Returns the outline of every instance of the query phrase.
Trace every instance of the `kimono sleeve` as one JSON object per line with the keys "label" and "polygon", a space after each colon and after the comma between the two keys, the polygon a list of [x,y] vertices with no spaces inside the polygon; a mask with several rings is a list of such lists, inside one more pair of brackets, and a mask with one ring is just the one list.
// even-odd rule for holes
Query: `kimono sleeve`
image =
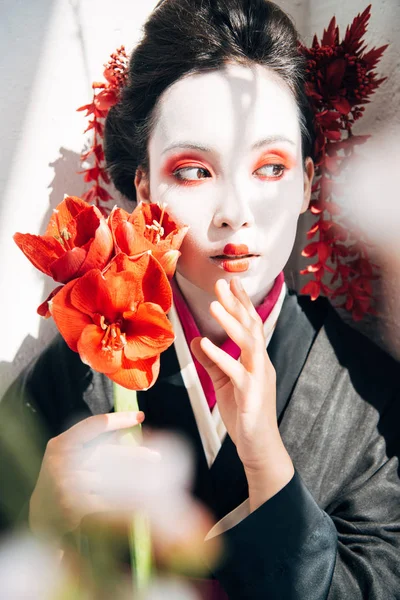
{"label": "kimono sleeve", "polygon": [[224,552],[222,561],[212,573],[219,580],[231,600],[266,600],[321,600],[327,598],[335,565],[337,549],[337,535],[335,527],[329,516],[320,509],[301,479],[300,475],[296,471],[290,482],[275,495],[235,526],[229,529],[222,535]]}
{"label": "kimono sleeve", "polygon": [[281,491],[238,524],[222,535],[225,551],[221,563],[213,570],[231,600],[283,599],[288,600],[342,600],[346,598],[353,600],[394,600],[400,597],[400,511],[399,446],[400,406],[397,397],[380,419],[379,426],[367,447],[360,452],[357,469],[353,474],[343,466],[347,481],[338,496],[322,509],[317,504],[298,473]]}
{"label": "kimono sleeve", "polygon": [[48,440],[59,434],[64,427],[80,393],[79,386],[86,375],[87,367],[80,362],[79,357],[71,352],[59,335],[47,348],[26,367],[10,387],[0,401],[0,533],[21,524],[27,524],[29,508],[29,500],[35,486]]}
{"label": "kimono sleeve", "polygon": [[360,454],[360,463],[363,465],[345,487],[339,497],[326,507],[338,532],[338,552],[328,600],[340,600],[346,597],[356,600],[367,598],[371,600],[394,600],[400,598],[400,476],[399,465],[400,443],[400,396],[396,394],[396,398],[380,418],[378,429],[368,445]]}

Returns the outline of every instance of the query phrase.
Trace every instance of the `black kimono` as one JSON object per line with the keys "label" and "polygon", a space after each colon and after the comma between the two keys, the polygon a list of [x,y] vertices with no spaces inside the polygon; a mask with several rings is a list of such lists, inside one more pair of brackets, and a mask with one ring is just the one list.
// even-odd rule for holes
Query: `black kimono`
{"label": "black kimono", "polygon": [[[360,600],[400,600],[400,480],[399,476],[400,426],[399,364],[362,335],[345,324],[326,300],[312,301],[288,292],[267,351],[277,372],[277,414],[282,438],[296,469],[294,477],[282,490],[237,524],[223,533],[226,550],[223,561],[212,571],[232,600]],[[40,413],[46,425],[41,451],[44,452],[46,440],[65,430],[74,420],[113,410],[112,384],[107,378],[92,371],[57,337],[12,386],[0,405],[1,429],[13,418],[29,438],[32,423]],[[138,392],[139,405],[146,415],[145,426],[173,429],[189,437],[195,449],[196,461],[195,493],[220,519],[243,502],[248,494],[246,478],[234,445],[227,435],[212,466],[208,467],[194,416],[183,381],[175,349],[172,345],[161,357],[160,375],[155,385],[145,392]],[[21,510],[31,491],[26,488],[13,504],[15,514]],[[2,442],[2,459],[12,463],[12,455]],[[2,475],[10,486],[15,473],[11,468]]]}

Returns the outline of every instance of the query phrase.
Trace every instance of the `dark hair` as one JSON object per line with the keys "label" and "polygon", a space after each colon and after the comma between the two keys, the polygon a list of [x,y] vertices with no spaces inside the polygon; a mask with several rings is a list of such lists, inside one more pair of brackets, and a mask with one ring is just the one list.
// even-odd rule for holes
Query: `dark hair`
{"label": "dark hair", "polygon": [[175,82],[185,75],[222,68],[229,61],[245,64],[256,63],[272,69],[289,85],[299,107],[303,158],[312,155],[314,133],[313,128],[313,117],[304,88],[305,69],[304,59],[298,50],[298,34],[290,18],[275,4],[266,0],[160,0],[144,26],[144,37],[130,56],[128,82],[122,92],[120,100],[109,112],[105,127],[105,152],[107,167],[116,188],[129,199],[136,200],[134,181],[136,170],[139,165],[148,170],[147,144],[152,128],[156,104],[162,93]]}

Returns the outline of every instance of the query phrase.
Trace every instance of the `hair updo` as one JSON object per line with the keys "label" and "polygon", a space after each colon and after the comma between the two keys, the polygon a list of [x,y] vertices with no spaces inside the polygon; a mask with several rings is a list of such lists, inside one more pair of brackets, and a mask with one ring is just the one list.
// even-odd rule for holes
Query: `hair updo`
{"label": "hair updo", "polygon": [[295,98],[299,111],[303,157],[312,156],[314,138],[313,117],[304,88],[305,72],[304,59],[298,50],[298,34],[290,18],[275,4],[266,0],[160,0],[144,26],[144,37],[132,53],[129,63],[127,85],[123,88],[119,102],[109,111],[105,126],[105,155],[108,170],[115,186],[122,194],[131,200],[136,200],[134,181],[137,166],[149,170],[147,147],[157,102],[164,91],[183,76],[222,68],[228,62],[247,64],[256,63],[272,69],[287,83]]}

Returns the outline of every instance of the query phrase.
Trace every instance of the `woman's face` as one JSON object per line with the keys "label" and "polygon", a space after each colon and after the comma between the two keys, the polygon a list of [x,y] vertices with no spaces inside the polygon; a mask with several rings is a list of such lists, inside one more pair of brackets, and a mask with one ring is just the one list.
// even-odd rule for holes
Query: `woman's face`
{"label": "woman's face", "polygon": [[[169,212],[177,219],[191,227],[182,245],[177,267],[179,275],[204,292],[214,295],[214,283],[221,278],[228,280],[238,274],[251,298],[260,301],[288,260],[294,242],[298,217],[308,207],[313,169],[312,160],[307,158],[305,171],[302,161],[299,119],[296,103],[287,85],[276,75],[264,67],[230,64],[221,70],[187,76],[174,83],[162,96],[157,107],[157,117],[148,146],[150,171],[148,179],[139,169],[136,178],[138,200],[167,203]],[[228,258],[234,254],[251,256],[238,259]]]}

